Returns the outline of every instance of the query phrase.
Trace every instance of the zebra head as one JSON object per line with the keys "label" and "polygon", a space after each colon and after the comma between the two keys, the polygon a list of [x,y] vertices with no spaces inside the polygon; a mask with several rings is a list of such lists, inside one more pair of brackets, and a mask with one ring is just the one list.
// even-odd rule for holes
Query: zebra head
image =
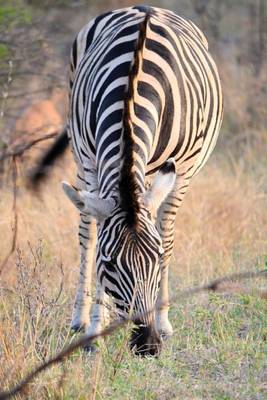
{"label": "zebra head", "polygon": [[[127,212],[121,203],[119,196],[106,199],[96,198],[96,195],[83,191],[79,191],[64,182],[63,187],[67,195],[82,213],[88,213],[98,219],[97,264],[97,273],[98,279],[106,293],[112,297],[120,316],[131,316],[136,326],[132,333],[130,345],[136,354],[145,355],[155,355],[159,352],[161,345],[161,339],[155,328],[155,310],[157,297],[161,279],[160,260],[163,254],[162,240],[156,226],[156,214],[161,204],[173,188],[176,176],[175,171],[175,164],[174,160],[168,160],[159,171],[149,189],[138,196],[138,214],[135,219],[135,225],[129,224]],[[129,220],[133,221],[132,216]]]}

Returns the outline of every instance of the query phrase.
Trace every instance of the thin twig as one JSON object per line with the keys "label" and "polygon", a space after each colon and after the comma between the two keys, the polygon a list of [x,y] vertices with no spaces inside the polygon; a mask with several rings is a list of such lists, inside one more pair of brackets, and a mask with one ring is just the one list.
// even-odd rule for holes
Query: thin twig
{"label": "thin twig", "polygon": [[63,290],[64,280],[64,274],[63,265],[61,262],[59,266],[61,274],[61,279],[59,288],[58,292],[56,296],[50,303],[51,305],[53,305],[51,304],[56,305],[61,295]]}
{"label": "thin twig", "polygon": [[14,148],[9,151],[8,151],[1,155],[0,160],[0,162],[8,158],[20,156],[22,156],[24,152],[28,150],[35,145],[40,142],[50,139],[55,138],[57,135],[58,137],[58,132],[54,132],[43,136],[39,138],[37,138],[27,143],[24,143],[14,146]]}
{"label": "thin twig", "polygon": [[9,252],[6,256],[2,262],[0,266],[0,276],[10,257],[13,253],[15,251],[17,239],[18,222],[17,201],[17,167],[16,158],[14,155],[12,158],[12,174],[13,194],[13,207],[12,205],[13,213],[13,234],[11,247]]}
{"label": "thin twig", "polygon": [[[55,85],[51,85],[51,86],[44,87],[39,89],[33,90],[29,92],[15,92],[13,95],[9,94],[8,98],[11,99],[17,98],[21,98],[22,96],[26,97],[31,96],[33,96],[37,94],[42,93],[46,91],[49,91],[55,88]],[[61,84],[62,85],[57,85],[57,88],[64,88],[66,87],[66,83],[65,85]]]}
{"label": "thin twig", "polygon": [[12,80],[13,67],[13,63],[11,60],[7,63],[9,64],[9,68],[7,76],[7,81],[4,85],[4,89],[2,92],[2,101],[0,111],[0,118],[3,118],[5,114],[5,109],[7,104],[7,100],[9,96],[10,84],[11,86]]}
{"label": "thin twig", "polygon": [[[89,342],[91,342],[101,337],[105,337],[110,335],[115,331],[132,321],[132,318],[126,318],[123,320],[117,320],[104,329],[99,333],[91,335],[84,335],[61,351],[55,356],[51,358],[34,369],[14,387],[7,391],[0,392],[0,400],[6,400],[23,391],[32,380],[39,374],[53,365],[61,362],[71,355],[77,349],[87,346]],[[212,281],[204,285],[187,289],[179,293],[179,296],[184,298],[196,293],[212,291],[213,292],[221,292],[220,284],[233,281],[239,281],[250,278],[263,277],[267,277],[267,269],[251,272],[250,271],[238,273],[222,277]],[[147,311],[146,316],[155,311],[154,309]],[[135,315],[135,319],[141,316]]]}
{"label": "thin twig", "polygon": [[33,140],[27,143],[23,143],[16,146],[9,151],[5,151],[0,157],[0,162],[8,158],[12,158],[12,172],[13,194],[13,210],[14,222],[12,242],[10,250],[0,265],[0,276],[9,259],[13,253],[16,247],[17,239],[18,223],[17,200],[17,177],[18,173],[17,166],[17,157],[22,156],[24,152],[28,150],[38,143],[58,136],[58,132],[54,132],[49,134],[48,134],[41,137]]}
{"label": "thin twig", "polygon": [[267,276],[267,269],[262,269],[264,270],[256,271],[251,271],[236,273],[216,279],[204,285],[192,288],[190,288],[182,292],[182,295],[186,297],[189,295],[194,294],[201,292],[210,291],[216,292],[225,291],[225,288],[222,287],[223,284],[241,280],[250,279],[261,276]]}

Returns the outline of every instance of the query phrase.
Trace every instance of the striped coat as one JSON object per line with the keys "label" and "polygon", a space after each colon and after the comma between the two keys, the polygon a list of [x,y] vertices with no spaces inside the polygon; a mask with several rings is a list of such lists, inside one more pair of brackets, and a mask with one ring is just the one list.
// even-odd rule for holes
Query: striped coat
{"label": "striped coat", "polygon": [[[93,20],[81,30],[74,42],[71,55],[70,106],[68,125],[68,134],[78,169],[78,177],[76,188],[64,182],[63,187],[67,195],[80,211],[81,219],[79,234],[81,249],[81,272],[74,310],[72,325],[75,330],[85,326],[88,332],[95,333],[100,329],[104,318],[105,295],[111,295],[121,316],[133,309],[135,321],[138,327],[133,333],[131,344],[138,354],[157,354],[162,338],[172,334],[172,328],[168,318],[168,267],[173,246],[175,217],[191,179],[205,164],[215,145],[222,119],[223,105],[222,93],[217,68],[209,53],[207,40],[201,31],[190,21],[184,19],[169,11],[150,7],[136,6],[102,14]],[[96,239],[97,243],[97,287],[96,300],[89,323],[89,312],[91,300],[91,277]]]}

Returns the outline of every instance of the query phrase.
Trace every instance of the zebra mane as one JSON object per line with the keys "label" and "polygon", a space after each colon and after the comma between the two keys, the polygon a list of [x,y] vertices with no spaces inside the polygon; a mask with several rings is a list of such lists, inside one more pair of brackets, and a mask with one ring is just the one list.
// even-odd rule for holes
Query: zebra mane
{"label": "zebra mane", "polygon": [[146,28],[149,17],[149,13],[146,13],[145,19],[140,25],[139,35],[134,53],[133,63],[132,63],[129,74],[129,80],[128,89],[125,95],[123,118],[123,141],[124,145],[123,154],[123,160],[120,177],[119,187],[121,207],[126,213],[126,221],[128,226],[134,229],[138,229],[139,224],[138,213],[140,210],[140,205],[138,199],[138,186],[133,169],[134,163],[134,150],[133,127],[131,119],[131,107],[133,107],[134,86],[136,81],[139,69],[142,50],[146,35]]}

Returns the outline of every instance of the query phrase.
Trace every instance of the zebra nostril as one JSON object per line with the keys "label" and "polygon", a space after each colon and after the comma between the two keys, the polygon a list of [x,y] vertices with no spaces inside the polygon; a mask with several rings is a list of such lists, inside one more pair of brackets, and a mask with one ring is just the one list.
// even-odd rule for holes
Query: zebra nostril
{"label": "zebra nostril", "polygon": [[130,347],[134,354],[138,356],[156,356],[160,353],[162,346],[162,341],[155,329],[148,326],[141,325],[133,329],[130,341]]}

